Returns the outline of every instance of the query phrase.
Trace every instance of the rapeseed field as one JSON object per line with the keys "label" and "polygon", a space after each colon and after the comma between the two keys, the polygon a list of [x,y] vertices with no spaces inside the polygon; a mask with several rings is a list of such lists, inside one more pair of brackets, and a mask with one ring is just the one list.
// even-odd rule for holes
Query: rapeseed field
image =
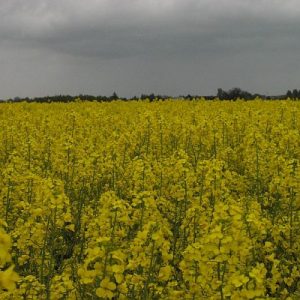
{"label": "rapeseed field", "polygon": [[300,299],[300,101],[187,101],[170,99],[166,101],[93,103],[88,102],[39,104],[34,103],[0,104],[0,299],[252,299]]}

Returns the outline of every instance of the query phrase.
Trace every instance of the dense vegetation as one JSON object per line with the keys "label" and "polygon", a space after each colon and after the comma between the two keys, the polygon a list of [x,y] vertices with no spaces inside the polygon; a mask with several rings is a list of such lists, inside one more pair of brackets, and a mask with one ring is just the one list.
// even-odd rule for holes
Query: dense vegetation
{"label": "dense vegetation", "polygon": [[[100,95],[96,96],[92,95],[82,94],[74,96],[68,95],[60,95],[30,98],[28,97],[23,98],[17,97],[13,99],[7,99],[6,102],[33,102],[42,103],[61,102],[65,103],[74,102],[80,100],[98,102],[110,102],[116,100],[130,101],[131,100],[137,101],[146,100],[151,102],[159,99],[162,100],[166,100],[170,99],[170,96],[151,93],[149,94],[141,94],[139,98],[135,96],[131,98],[119,97],[115,91],[111,96],[102,96]],[[288,90],[286,94],[273,96],[268,96],[256,93],[253,94],[236,87],[226,91],[220,88],[218,90],[216,95],[203,96],[199,95],[182,95],[176,98],[183,100],[194,100],[198,99],[213,100],[217,99],[220,100],[235,100],[239,99],[250,100],[260,99],[269,100],[285,100],[289,99],[296,100],[300,99],[300,90],[295,89],[292,91]]]}
{"label": "dense vegetation", "polygon": [[0,250],[0,299],[255,299],[300,299],[300,103],[295,101],[183,101],[167,100],[151,102],[71,103],[66,104],[6,103],[0,106]]}

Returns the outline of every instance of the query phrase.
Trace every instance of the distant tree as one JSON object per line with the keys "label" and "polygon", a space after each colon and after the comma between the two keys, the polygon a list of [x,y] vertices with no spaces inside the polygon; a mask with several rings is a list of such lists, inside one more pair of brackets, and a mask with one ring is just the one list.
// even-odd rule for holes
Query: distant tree
{"label": "distant tree", "polygon": [[221,100],[223,100],[228,99],[228,95],[227,94],[223,89],[219,88],[218,87],[217,97]]}
{"label": "distant tree", "polygon": [[119,98],[116,92],[113,92],[112,97],[111,95],[110,100],[115,100],[119,99]]}
{"label": "distant tree", "polygon": [[233,89],[229,90],[228,95],[230,99],[235,100],[238,98],[243,98],[243,91],[239,88],[235,87],[237,88],[231,88]]}
{"label": "distant tree", "polygon": [[[146,94],[141,94],[140,99],[143,100],[149,99],[149,97],[151,94],[150,95]],[[153,95],[153,94],[152,93],[152,95]]]}
{"label": "distant tree", "polygon": [[300,92],[300,89],[299,91],[296,89],[294,89],[292,93],[292,98],[295,99],[299,98],[300,94],[299,96]]}
{"label": "distant tree", "polygon": [[153,94],[155,93],[151,93],[148,97],[148,100],[149,98],[150,102],[154,102],[152,101],[157,97]]}
{"label": "distant tree", "polygon": [[233,88],[228,91],[224,91],[223,89],[219,88],[217,93],[217,97],[221,100],[235,100],[239,98],[248,100],[253,99],[254,99],[254,96],[252,94],[237,87],[236,87],[234,88]]}

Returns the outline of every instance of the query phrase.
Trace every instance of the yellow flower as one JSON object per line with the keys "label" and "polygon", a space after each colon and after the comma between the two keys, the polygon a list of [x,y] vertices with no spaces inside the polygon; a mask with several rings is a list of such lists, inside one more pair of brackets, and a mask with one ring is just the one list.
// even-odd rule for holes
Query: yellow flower
{"label": "yellow flower", "polygon": [[84,268],[79,268],[78,271],[78,275],[80,276],[82,284],[88,284],[93,282],[96,275],[97,274],[95,270],[88,270]]}
{"label": "yellow flower", "polygon": [[13,268],[15,267],[11,266],[4,271],[0,271],[0,287],[3,289],[11,290],[15,289],[16,283],[16,282],[19,278],[19,277],[16,272],[14,272]]}
{"label": "yellow flower", "polygon": [[234,286],[238,288],[239,287],[248,282],[249,280],[249,278],[244,275],[240,274],[241,275],[235,275],[231,277],[231,281]]}
{"label": "yellow flower", "polygon": [[112,299],[114,295],[113,291],[116,290],[116,284],[110,281],[109,278],[105,278],[101,281],[100,286],[100,287],[96,289],[96,295],[99,297]]}
{"label": "yellow flower", "polygon": [[161,267],[159,273],[158,277],[159,279],[160,280],[165,281],[169,280],[170,276],[172,272],[172,270],[170,266],[169,265],[167,266]]}

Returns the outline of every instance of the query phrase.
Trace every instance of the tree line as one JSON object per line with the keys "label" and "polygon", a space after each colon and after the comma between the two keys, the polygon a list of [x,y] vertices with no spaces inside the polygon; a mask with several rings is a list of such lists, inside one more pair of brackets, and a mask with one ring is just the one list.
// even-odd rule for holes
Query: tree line
{"label": "tree line", "polygon": [[[85,101],[108,102],[118,100],[128,101],[133,100],[140,101],[146,100],[151,102],[159,99],[164,100],[175,97],[173,97],[166,95],[155,94],[153,93],[147,94],[143,94],[129,98],[123,97],[119,97],[115,91],[111,96],[103,96],[99,95],[97,96],[85,94],[75,95],[77,96],[65,95],[60,95],[40,97],[32,97],[34,98],[27,97],[23,98],[17,97],[5,100],[2,100],[2,102],[31,102],[44,103],[61,102],[65,103],[79,101]],[[268,100],[276,99],[281,100],[287,99],[300,100],[300,89],[288,90],[286,94],[273,96],[267,96],[263,94],[254,93],[254,94],[237,87],[227,90],[223,90],[222,88],[218,88],[216,95],[210,95],[206,96],[200,95],[181,95],[175,98],[190,100],[197,99],[201,98],[207,100],[212,100],[216,99],[223,100],[235,100],[240,99],[249,100],[253,100],[257,98]]]}

